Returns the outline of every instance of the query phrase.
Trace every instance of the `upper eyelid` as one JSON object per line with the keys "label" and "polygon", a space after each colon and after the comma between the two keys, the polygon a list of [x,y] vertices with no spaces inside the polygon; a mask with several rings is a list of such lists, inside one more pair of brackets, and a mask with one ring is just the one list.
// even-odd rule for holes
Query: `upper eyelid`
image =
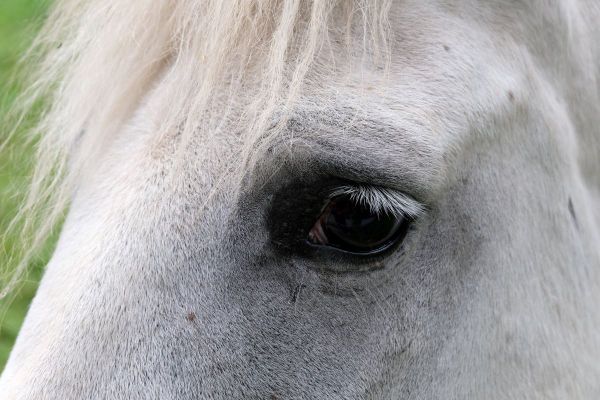
{"label": "upper eyelid", "polygon": [[329,199],[341,195],[347,195],[358,204],[368,206],[373,213],[377,214],[388,213],[400,217],[417,218],[425,212],[426,208],[424,205],[410,196],[396,190],[371,185],[361,184],[346,184],[334,188],[329,194]]}

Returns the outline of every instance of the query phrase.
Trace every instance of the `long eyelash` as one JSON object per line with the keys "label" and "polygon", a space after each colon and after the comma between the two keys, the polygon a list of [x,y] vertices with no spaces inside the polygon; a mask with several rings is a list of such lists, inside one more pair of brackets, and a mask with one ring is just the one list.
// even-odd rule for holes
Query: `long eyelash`
{"label": "long eyelash", "polygon": [[386,214],[390,214],[399,217],[406,217],[415,218],[421,215],[425,211],[425,207],[421,203],[406,195],[390,189],[366,185],[346,185],[335,188],[330,194],[330,198],[342,195],[350,196],[350,199],[358,204],[369,207],[372,212],[379,215]]}

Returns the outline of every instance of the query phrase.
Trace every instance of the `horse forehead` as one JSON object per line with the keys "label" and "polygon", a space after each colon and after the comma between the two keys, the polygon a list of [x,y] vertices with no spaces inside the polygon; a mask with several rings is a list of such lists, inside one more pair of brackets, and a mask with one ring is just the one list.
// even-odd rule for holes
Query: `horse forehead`
{"label": "horse forehead", "polygon": [[[275,144],[297,144],[302,141],[317,148],[329,143],[331,148],[362,151],[379,147],[380,153],[397,153],[418,144],[423,151],[414,151],[413,155],[436,154],[435,158],[423,157],[423,162],[440,160],[447,148],[452,147],[469,133],[481,115],[490,115],[508,107],[515,96],[519,97],[525,81],[522,71],[516,69],[490,44],[499,33],[473,22],[476,7],[460,6],[468,11],[466,17],[457,17],[452,7],[431,10],[431,5],[412,3],[412,10],[406,5],[396,4],[390,18],[394,32],[389,69],[385,71],[361,64],[361,55],[348,59],[342,74],[318,77],[306,81],[303,88],[304,95],[298,99],[289,117],[300,124],[288,126],[277,135],[270,138]],[[200,150],[195,161],[200,169],[216,171],[228,167],[215,161],[233,153],[243,145],[238,133],[234,130],[223,129],[216,133],[212,132],[193,138]],[[152,153],[160,155],[164,146],[155,146]],[[420,20],[414,17],[430,13],[427,18]],[[153,97],[160,98],[160,90],[156,90]],[[444,20],[444,30],[439,27]]]}
{"label": "horse forehead", "polygon": [[[392,36],[389,69],[385,71],[360,64],[364,54],[343,61],[343,73],[336,75],[311,76],[303,85],[304,96],[300,98],[291,114],[293,118],[309,120],[361,120],[362,129],[351,130],[339,123],[337,130],[321,129],[313,123],[312,131],[294,132],[294,137],[311,139],[343,136],[346,146],[367,141],[377,144],[387,140],[389,149],[394,149],[408,139],[424,141],[438,149],[451,147],[465,135],[471,122],[479,115],[498,111],[507,106],[510,98],[518,95],[524,81],[520,72],[503,60],[491,43],[500,33],[475,23],[474,18],[482,8],[493,14],[493,6],[468,6],[459,1],[447,2],[448,7],[433,7],[429,4],[410,2],[394,3],[390,17]],[[234,130],[222,129],[217,133],[207,132],[211,139],[195,138],[200,148],[216,150],[220,153],[227,153],[240,146],[239,133]],[[274,141],[290,141],[290,130],[283,130],[281,135],[273,137]],[[520,6],[510,4],[509,11],[517,10]],[[457,16],[459,10],[465,11],[466,15]],[[387,129],[392,124],[402,129]],[[212,158],[222,157],[215,153]]]}

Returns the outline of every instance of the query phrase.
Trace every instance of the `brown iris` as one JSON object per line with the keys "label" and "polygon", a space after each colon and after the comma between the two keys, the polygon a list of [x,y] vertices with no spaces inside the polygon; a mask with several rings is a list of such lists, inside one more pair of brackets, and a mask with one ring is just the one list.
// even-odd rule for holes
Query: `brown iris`
{"label": "brown iris", "polygon": [[409,223],[409,219],[385,213],[377,213],[373,211],[366,205],[358,204],[346,194],[331,199],[322,212],[308,234],[308,242],[315,245],[332,247],[343,251],[358,254],[373,254],[383,251],[405,236]]}

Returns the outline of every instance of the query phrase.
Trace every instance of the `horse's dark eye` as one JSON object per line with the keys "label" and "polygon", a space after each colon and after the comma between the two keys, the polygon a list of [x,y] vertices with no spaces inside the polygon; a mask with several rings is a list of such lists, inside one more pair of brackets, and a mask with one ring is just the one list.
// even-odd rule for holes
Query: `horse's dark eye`
{"label": "horse's dark eye", "polygon": [[332,247],[347,252],[365,255],[378,253],[383,251],[399,240],[403,239],[410,223],[410,219],[392,215],[388,213],[376,214],[366,205],[358,204],[348,196],[339,196],[330,200],[308,234],[308,242],[315,245]]}

